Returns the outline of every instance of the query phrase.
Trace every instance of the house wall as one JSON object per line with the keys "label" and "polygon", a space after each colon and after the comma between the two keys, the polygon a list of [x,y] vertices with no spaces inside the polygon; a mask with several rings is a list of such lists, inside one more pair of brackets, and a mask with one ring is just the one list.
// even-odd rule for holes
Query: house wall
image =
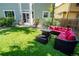
{"label": "house wall", "polygon": [[71,9],[68,8],[70,8],[70,4],[68,3],[64,3],[56,7],[55,8],[54,14],[55,12],[54,17],[57,18],[63,18],[63,12],[67,12]]}
{"label": "house wall", "polygon": [[79,6],[76,6],[76,3],[71,3],[71,8],[70,6],[72,12],[73,11],[78,11],[79,13]]}
{"label": "house wall", "polygon": [[22,12],[29,11],[29,3],[21,3]]}
{"label": "house wall", "polygon": [[54,18],[59,19],[63,18],[63,13],[59,14],[54,14]]}
{"label": "house wall", "polygon": [[70,4],[68,3],[64,3],[56,7],[55,8],[55,14],[57,14],[65,11],[69,11],[69,8]]}
{"label": "house wall", "polygon": [[[21,12],[25,12],[28,11],[29,13],[29,3],[21,3],[21,6],[20,5],[19,3],[0,3],[0,18],[3,17],[4,17],[4,13],[3,10],[14,10],[16,22],[19,22],[17,21],[21,20],[22,14],[21,16]],[[34,13],[34,18],[38,18],[42,19],[43,10],[44,11],[49,11],[50,5],[52,4],[48,3],[33,3],[32,5],[32,9]],[[21,11],[20,8],[20,6],[21,7]]]}
{"label": "house wall", "polygon": [[69,7],[70,11],[69,9],[68,19],[77,19],[77,14],[79,14],[79,6],[76,6],[76,3],[71,3],[70,5],[70,9]]}
{"label": "house wall", "polygon": [[54,17],[58,19],[63,19],[61,18],[66,19],[76,19],[77,15],[77,13],[70,13],[69,11],[68,16],[67,18],[67,13],[64,14],[64,13],[59,14],[58,16],[58,14]]}
{"label": "house wall", "polygon": [[69,19],[76,19],[77,15],[77,13],[69,13],[68,18]]}
{"label": "house wall", "polygon": [[[77,14],[79,14],[79,6],[76,6],[76,3],[63,3],[62,5],[59,5],[58,7],[55,8],[55,14],[54,15],[55,18],[65,18],[66,19],[67,18],[67,13],[68,13],[68,19],[77,19]],[[67,12],[64,15],[63,12]],[[68,12],[69,12],[69,13]]]}
{"label": "house wall", "polygon": [[49,11],[50,5],[52,4],[48,3],[35,3],[31,4],[33,5],[32,9],[33,9],[35,16],[35,18],[38,18],[43,19],[42,16],[43,11]]}
{"label": "house wall", "polygon": [[20,21],[20,15],[19,4],[15,3],[0,3],[0,18],[3,17],[4,17],[4,13],[3,10],[14,10],[16,22],[18,22],[19,19]]}

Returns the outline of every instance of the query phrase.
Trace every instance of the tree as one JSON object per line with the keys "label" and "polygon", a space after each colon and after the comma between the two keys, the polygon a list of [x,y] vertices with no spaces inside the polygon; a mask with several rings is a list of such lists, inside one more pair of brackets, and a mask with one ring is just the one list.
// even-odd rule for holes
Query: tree
{"label": "tree", "polygon": [[52,21],[52,26],[53,24],[54,16],[55,4],[54,2],[53,5],[52,3],[49,9],[50,13],[51,13]]}

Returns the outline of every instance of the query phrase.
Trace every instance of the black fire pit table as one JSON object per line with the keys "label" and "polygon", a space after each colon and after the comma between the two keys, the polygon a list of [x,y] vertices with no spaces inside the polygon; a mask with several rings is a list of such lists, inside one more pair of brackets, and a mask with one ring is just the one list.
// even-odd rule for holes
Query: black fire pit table
{"label": "black fire pit table", "polygon": [[44,35],[48,37],[49,37],[52,31],[48,29],[41,29],[42,33],[42,35]]}
{"label": "black fire pit table", "polygon": [[36,40],[41,43],[43,44],[47,44],[48,42],[49,37],[51,33],[51,30],[45,29],[41,29],[42,32],[43,33],[36,37],[38,38]]}

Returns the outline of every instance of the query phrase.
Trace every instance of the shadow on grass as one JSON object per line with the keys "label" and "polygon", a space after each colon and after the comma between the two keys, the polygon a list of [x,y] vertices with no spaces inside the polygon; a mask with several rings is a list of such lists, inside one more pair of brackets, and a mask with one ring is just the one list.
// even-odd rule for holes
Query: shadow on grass
{"label": "shadow on grass", "polygon": [[59,55],[63,56],[65,54],[55,51],[57,50],[53,49],[53,44],[52,46],[51,40],[48,44],[44,45],[36,41],[32,41],[34,42],[28,42],[28,45],[26,45],[27,47],[22,50],[21,50],[20,46],[17,46],[13,45],[15,46],[10,46],[10,51],[8,52],[2,52],[0,55],[5,56],[57,56],[55,55],[59,56]]}
{"label": "shadow on grass", "polygon": [[18,32],[22,31],[27,34],[33,32],[35,32],[36,28],[35,30],[30,30],[30,28],[26,27],[18,28],[20,27],[11,27],[11,28],[3,30],[0,31],[1,36],[2,34],[6,35],[10,33],[11,32]]}

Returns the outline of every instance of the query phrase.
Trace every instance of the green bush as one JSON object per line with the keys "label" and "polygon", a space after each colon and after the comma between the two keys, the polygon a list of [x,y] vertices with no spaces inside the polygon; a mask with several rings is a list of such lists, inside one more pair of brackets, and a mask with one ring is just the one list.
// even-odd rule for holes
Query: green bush
{"label": "green bush", "polygon": [[53,25],[58,26],[60,26],[60,19],[53,19]]}
{"label": "green bush", "polygon": [[48,28],[48,26],[52,25],[52,18],[46,18],[42,20],[41,21],[43,28]]}
{"label": "green bush", "polygon": [[40,19],[38,18],[33,20],[35,27],[37,27],[40,21]]}
{"label": "green bush", "polygon": [[4,18],[0,18],[0,26],[4,26],[5,24],[6,19]]}
{"label": "green bush", "polygon": [[10,17],[9,17],[7,18],[6,19],[6,24],[5,22],[6,26],[12,26],[13,22],[14,22],[14,18]]}
{"label": "green bush", "polygon": [[4,17],[6,18],[2,17],[4,18],[0,18],[0,24],[1,28],[3,26],[12,26],[13,22],[14,22],[14,18],[12,17]]}
{"label": "green bush", "polygon": [[47,28],[52,25],[55,26],[60,26],[60,22],[58,21],[61,19],[53,19],[53,21],[51,17],[47,18],[46,18],[42,20],[41,19],[42,25],[43,28]]}

